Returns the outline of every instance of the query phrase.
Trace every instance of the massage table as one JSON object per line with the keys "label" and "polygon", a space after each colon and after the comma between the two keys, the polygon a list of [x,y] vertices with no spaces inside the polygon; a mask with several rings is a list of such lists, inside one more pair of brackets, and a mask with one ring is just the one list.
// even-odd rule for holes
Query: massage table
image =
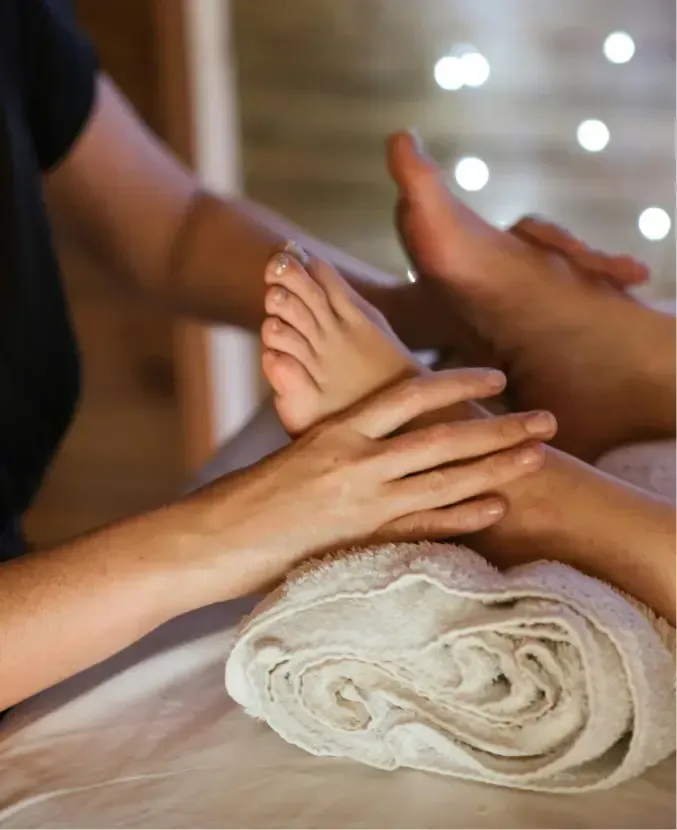
{"label": "massage table", "polygon": [[[224,686],[224,664],[238,621],[253,607],[254,599],[213,606],[174,620],[115,657],[15,707],[0,724],[0,828],[415,828],[675,828],[675,756],[630,783],[612,790],[573,796],[530,793],[483,785],[406,770],[386,772],[342,760],[310,756],[283,741],[266,726],[246,716],[227,696]],[[199,483],[251,462],[281,445],[286,440],[271,408],[264,408],[203,474]]]}

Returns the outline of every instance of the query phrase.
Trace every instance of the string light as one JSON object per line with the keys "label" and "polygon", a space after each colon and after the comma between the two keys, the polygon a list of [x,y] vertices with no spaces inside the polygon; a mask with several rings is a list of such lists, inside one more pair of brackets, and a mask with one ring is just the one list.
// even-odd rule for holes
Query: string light
{"label": "string light", "polygon": [[610,138],[610,133],[607,127],[602,121],[595,119],[590,119],[582,122],[577,129],[577,139],[580,145],[589,152],[599,152],[605,149],[609,142]]}
{"label": "string light", "polygon": [[608,35],[604,42],[603,49],[605,57],[611,62],[615,64],[623,64],[629,62],[635,54],[635,44],[633,39],[628,33],[621,31],[616,31]]}
{"label": "string light", "polygon": [[466,157],[459,160],[455,168],[455,178],[460,187],[467,191],[478,191],[483,189],[489,181],[490,177],[490,172],[486,163],[481,159],[474,157]]}
{"label": "string light", "polygon": [[659,241],[665,238],[669,233],[672,225],[670,217],[666,211],[658,207],[651,207],[644,210],[639,216],[638,225],[640,231],[649,241]]}
{"label": "string light", "polygon": [[461,45],[454,48],[452,52],[440,58],[436,63],[434,69],[434,75],[436,82],[442,89],[452,91],[459,90],[465,86],[475,88],[482,86],[487,82],[491,72],[490,62],[475,47],[467,45]]}

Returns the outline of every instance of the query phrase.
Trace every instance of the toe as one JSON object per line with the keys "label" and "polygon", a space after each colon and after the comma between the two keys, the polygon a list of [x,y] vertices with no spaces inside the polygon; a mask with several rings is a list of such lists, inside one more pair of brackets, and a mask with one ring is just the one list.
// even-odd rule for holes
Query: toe
{"label": "toe", "polygon": [[308,269],[310,275],[321,287],[328,299],[333,311],[338,318],[344,320],[351,320],[357,311],[359,300],[358,295],[340,275],[333,266],[322,260],[312,259],[309,264]]}
{"label": "toe", "polygon": [[313,380],[302,365],[293,357],[265,349],[262,354],[261,359],[263,372],[275,393],[275,406],[283,424],[290,434],[294,435],[302,432],[314,423],[317,418],[318,393]]}
{"label": "toe", "polygon": [[311,377],[315,376],[314,368],[317,362],[316,356],[311,346],[301,333],[277,317],[268,317],[264,322],[261,330],[262,342],[267,349],[293,357],[301,364]]}
{"label": "toe", "polygon": [[330,330],[336,322],[332,307],[326,293],[322,287],[295,258],[284,252],[273,257],[266,271],[266,281],[270,284],[280,285],[300,299],[313,315],[320,330]]}
{"label": "toe", "polygon": [[383,314],[358,294],[333,266],[323,260],[311,260],[308,271],[324,290],[339,321],[350,326],[359,325],[364,321],[374,324],[384,332],[390,334],[393,332]]}
{"label": "toe", "polygon": [[449,195],[443,175],[439,167],[422,149],[417,139],[410,132],[400,132],[390,138],[388,144],[388,166],[391,175],[403,195],[411,199],[422,197],[428,202],[432,200],[441,200],[441,204],[448,210],[448,199]]}
{"label": "toe", "polygon": [[272,285],[266,293],[264,304],[267,314],[277,317],[299,332],[310,344],[316,353],[321,342],[321,332],[316,319],[310,310],[299,297],[280,285]]}

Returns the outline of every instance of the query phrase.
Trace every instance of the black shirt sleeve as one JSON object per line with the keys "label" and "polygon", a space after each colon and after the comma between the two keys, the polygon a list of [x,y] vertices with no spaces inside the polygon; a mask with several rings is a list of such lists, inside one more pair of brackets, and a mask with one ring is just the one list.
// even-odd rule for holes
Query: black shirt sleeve
{"label": "black shirt sleeve", "polygon": [[54,168],[68,152],[90,117],[95,99],[97,64],[95,53],[88,39],[77,28],[71,0],[19,0],[21,23],[20,50],[27,118],[41,169],[45,171]]}

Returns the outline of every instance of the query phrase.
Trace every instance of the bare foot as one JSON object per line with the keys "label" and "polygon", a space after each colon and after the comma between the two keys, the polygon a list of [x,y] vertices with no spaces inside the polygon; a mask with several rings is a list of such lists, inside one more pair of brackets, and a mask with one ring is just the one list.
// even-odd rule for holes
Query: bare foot
{"label": "bare foot", "polygon": [[[372,393],[401,379],[425,371],[391,331],[382,316],[357,295],[330,265],[303,256],[305,265],[286,252],[273,258],[265,272],[270,287],[265,300],[269,316],[263,323],[262,334],[265,349],[262,358],[264,371],[276,393],[276,408],[284,425],[292,435],[298,435],[320,421],[353,405]],[[489,371],[491,381],[483,383],[480,391],[474,381],[471,394],[467,385],[471,377],[488,377],[486,369],[458,371],[458,402],[413,420],[407,428],[431,427],[431,432],[422,431],[422,452],[428,452],[431,436],[443,428],[446,442],[457,445],[460,459],[473,457],[488,460],[491,455],[525,444],[524,450],[538,468],[545,457],[543,446],[533,446],[532,441],[550,440],[557,429],[555,418],[548,412],[530,412],[493,418],[474,403],[474,398],[496,395],[504,388],[505,376]],[[517,479],[533,471],[532,467],[519,472]]]}
{"label": "bare foot", "polygon": [[268,316],[262,327],[262,339],[265,350],[262,356],[263,370],[276,394],[275,402],[278,413],[290,435],[298,435],[319,421],[350,406],[367,395],[408,375],[417,374],[422,368],[390,329],[382,315],[362,300],[331,266],[323,262],[310,261],[307,269],[287,253],[280,253],[269,263],[265,278],[270,287],[266,296],[265,305]]}
{"label": "bare foot", "polygon": [[512,398],[519,408],[541,407],[554,412],[560,425],[555,445],[588,461],[622,443],[674,434],[674,321],[629,299],[618,292],[605,291],[585,278],[566,259],[491,226],[451,194],[437,166],[418,150],[412,137],[402,133],[392,139],[389,149],[390,169],[402,192],[398,207],[398,226],[409,253],[420,274],[438,281],[446,293],[452,330],[458,334],[458,348],[465,362],[497,366],[508,373]]}

